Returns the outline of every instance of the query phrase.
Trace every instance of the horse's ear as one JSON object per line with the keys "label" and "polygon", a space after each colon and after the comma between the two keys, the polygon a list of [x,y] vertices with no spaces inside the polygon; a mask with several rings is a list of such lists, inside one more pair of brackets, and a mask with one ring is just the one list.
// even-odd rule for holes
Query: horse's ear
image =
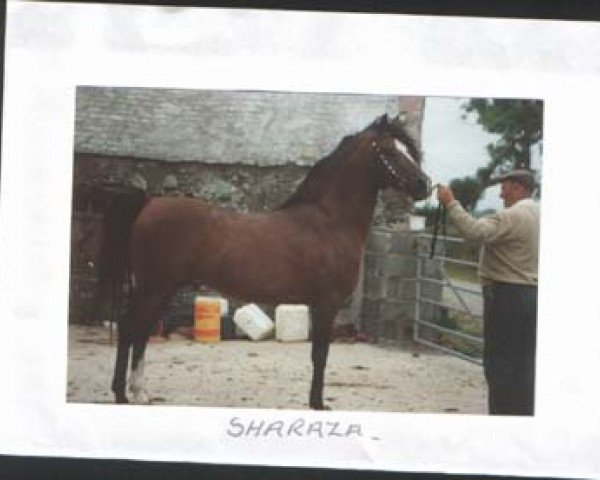
{"label": "horse's ear", "polygon": [[402,113],[397,115],[391,120],[391,125],[392,125],[396,128],[402,129],[406,122],[406,114]]}
{"label": "horse's ear", "polygon": [[402,111],[393,119],[394,123],[400,126],[402,126],[407,125],[408,121],[408,116],[407,112]]}
{"label": "horse's ear", "polygon": [[366,128],[376,129],[378,130],[388,125],[388,121],[389,121],[387,113],[378,117],[374,120],[372,124],[371,124]]}
{"label": "horse's ear", "polygon": [[389,114],[385,113],[375,119],[374,126],[378,128],[384,127],[388,125],[389,119],[388,115]]}

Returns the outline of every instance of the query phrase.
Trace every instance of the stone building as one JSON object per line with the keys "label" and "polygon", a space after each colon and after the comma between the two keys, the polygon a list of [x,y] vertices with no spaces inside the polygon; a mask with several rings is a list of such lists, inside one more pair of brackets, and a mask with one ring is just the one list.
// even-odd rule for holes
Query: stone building
{"label": "stone building", "polygon": [[[402,115],[414,138],[419,139],[424,99],[417,97],[402,97],[390,95],[323,94],[275,92],[223,91],[80,86],[76,92],[74,163],[74,224],[73,279],[89,278],[96,244],[81,240],[90,237],[89,230],[100,231],[101,218],[79,193],[91,184],[120,183],[142,187],[153,195],[177,194],[203,198],[240,211],[255,211],[274,208],[285,201],[315,163],[335,149],[342,137],[361,130],[382,114]],[[403,225],[409,206],[406,199],[396,193],[384,192],[381,197],[374,220],[375,225]],[[360,298],[351,303],[345,319],[353,320],[360,310]],[[74,281],[71,288],[88,297],[81,281]],[[72,293],[72,302],[79,302]]]}
{"label": "stone building", "polygon": [[[189,90],[136,88],[79,87],[76,93],[75,146],[75,185],[109,180],[146,186],[150,194],[162,194],[165,182],[182,194],[208,199],[243,211],[273,208],[283,202],[303,178],[308,169],[333,150],[344,136],[361,130],[381,114],[397,115],[404,112],[411,129],[418,139],[423,99],[392,96]],[[406,209],[405,200],[387,193],[383,200],[389,206],[378,210],[377,223],[388,223],[401,220]]]}

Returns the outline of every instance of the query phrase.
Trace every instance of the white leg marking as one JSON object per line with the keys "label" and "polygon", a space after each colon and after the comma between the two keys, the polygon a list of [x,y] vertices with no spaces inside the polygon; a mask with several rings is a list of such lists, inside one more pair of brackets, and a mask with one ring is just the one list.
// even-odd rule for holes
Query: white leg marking
{"label": "white leg marking", "polygon": [[149,397],[146,391],[145,384],[144,371],[145,361],[142,357],[138,363],[137,368],[131,370],[131,374],[130,389],[133,394],[133,400],[135,404],[149,404]]}

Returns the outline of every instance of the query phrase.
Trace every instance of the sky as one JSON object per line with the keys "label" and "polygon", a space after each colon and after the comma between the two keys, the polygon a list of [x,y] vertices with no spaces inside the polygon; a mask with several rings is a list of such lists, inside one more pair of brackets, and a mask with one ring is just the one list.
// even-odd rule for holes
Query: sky
{"label": "sky", "polygon": [[[468,99],[441,97],[427,97],[425,104],[422,132],[423,166],[425,170],[431,177],[433,182],[448,184],[452,179],[473,176],[478,168],[485,166],[489,160],[485,145],[496,141],[499,136],[486,133],[471,115],[467,120],[461,118],[464,112],[461,107]],[[504,207],[499,197],[500,187],[496,186],[487,188],[477,206],[477,210],[492,208],[498,210]],[[535,169],[539,168],[539,159],[534,158],[531,165]],[[437,205],[437,201],[432,202]]]}

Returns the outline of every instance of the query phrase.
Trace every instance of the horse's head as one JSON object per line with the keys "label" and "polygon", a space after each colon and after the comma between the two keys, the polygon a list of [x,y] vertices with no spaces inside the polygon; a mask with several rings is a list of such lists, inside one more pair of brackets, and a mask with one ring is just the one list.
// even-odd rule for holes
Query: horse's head
{"label": "horse's head", "polygon": [[375,120],[364,132],[371,134],[370,143],[377,166],[380,170],[381,188],[391,187],[406,193],[411,196],[413,200],[421,200],[430,195],[431,181],[421,168],[421,156],[412,139],[403,129],[398,117],[390,120],[386,114]]}

